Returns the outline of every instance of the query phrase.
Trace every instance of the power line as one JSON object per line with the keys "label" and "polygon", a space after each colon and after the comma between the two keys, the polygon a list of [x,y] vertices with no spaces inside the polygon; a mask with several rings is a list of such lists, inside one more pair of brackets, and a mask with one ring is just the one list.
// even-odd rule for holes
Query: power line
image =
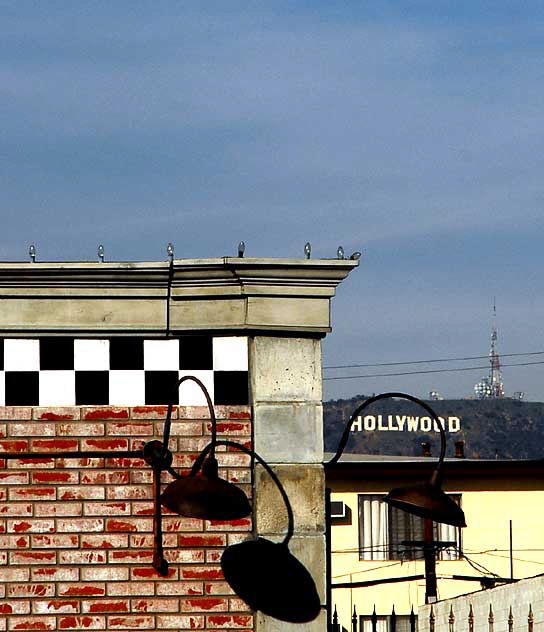
{"label": "power line", "polygon": [[[327,377],[323,377],[323,381],[341,380],[359,379],[379,377],[386,377],[412,375],[431,374],[436,373],[473,371],[490,368],[485,365],[483,366],[465,367],[446,369],[439,369],[418,371],[414,371],[390,373],[381,373],[362,375],[347,376]],[[537,361],[535,362],[517,363],[507,364],[503,364],[502,367],[513,367],[537,365],[544,364],[544,361]]]}
{"label": "power line", "polygon": [[[324,366],[323,370],[331,370],[347,368],[367,368],[385,366],[396,366],[420,364],[435,363],[484,359],[488,359],[489,355],[485,355],[481,356],[473,356],[449,358],[420,360],[413,361],[391,362],[382,363],[362,364]],[[514,357],[538,355],[544,355],[544,351],[538,351],[536,352],[516,353],[504,354],[500,354],[500,357]]]}

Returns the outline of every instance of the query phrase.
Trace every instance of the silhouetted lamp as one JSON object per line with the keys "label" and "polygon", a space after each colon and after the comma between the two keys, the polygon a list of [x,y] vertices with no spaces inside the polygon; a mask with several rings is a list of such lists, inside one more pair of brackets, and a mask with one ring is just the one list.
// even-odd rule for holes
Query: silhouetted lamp
{"label": "silhouetted lamp", "polygon": [[[218,472],[218,463],[215,457],[215,448],[217,444],[217,424],[213,404],[209,394],[203,383],[197,378],[193,376],[184,376],[177,382],[177,389],[186,380],[192,380],[199,385],[206,399],[210,415],[212,430],[211,442],[208,447],[210,454],[205,450],[197,458],[189,474],[185,476],[181,476],[170,467],[166,469],[177,479],[166,487],[160,498],[161,504],[168,509],[182,516],[194,518],[213,520],[233,520],[248,516],[252,512],[245,493],[233,484],[219,477]],[[173,405],[170,403],[168,409],[163,435],[163,445],[166,453],[169,440]]]}
{"label": "silhouetted lamp", "polygon": [[446,438],[444,429],[439,418],[433,409],[425,402],[405,393],[391,392],[377,395],[367,399],[353,412],[348,421],[338,447],[336,454],[328,463],[329,465],[337,462],[345,449],[353,422],[362,411],[374,402],[388,398],[397,398],[409,400],[423,407],[432,418],[439,430],[441,441],[441,450],[439,460],[428,482],[422,484],[392,489],[384,499],[390,505],[421,517],[459,527],[466,527],[465,517],[461,508],[443,491],[441,486],[442,482],[441,471],[445,456],[446,448]]}

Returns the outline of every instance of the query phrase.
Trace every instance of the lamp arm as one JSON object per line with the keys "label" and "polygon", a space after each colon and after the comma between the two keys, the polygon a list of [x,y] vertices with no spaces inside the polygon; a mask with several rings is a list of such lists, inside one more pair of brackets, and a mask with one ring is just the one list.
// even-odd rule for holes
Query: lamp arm
{"label": "lamp arm", "polygon": [[[194,381],[201,389],[206,399],[210,416],[212,426],[211,437],[212,451],[211,455],[213,458],[214,454],[217,436],[217,425],[214,408],[211,398],[208,391],[202,381],[191,375],[180,377],[172,393],[177,393],[182,383],[187,380]],[[172,398],[168,405],[168,409],[163,432],[163,456],[167,453],[171,429],[171,421],[174,403]]]}
{"label": "lamp arm", "polygon": [[[258,453],[242,444],[233,441],[225,440],[220,440],[215,442],[216,446],[222,445],[235,448],[252,457],[260,463],[269,475],[275,484],[283,500],[287,514],[288,523],[286,536],[284,537],[283,544],[287,545],[292,537],[294,532],[294,519],[292,507],[289,499],[281,482],[276,474],[268,464]],[[194,476],[200,469],[207,454],[214,447],[211,441],[202,451],[193,464],[189,476]],[[180,475],[174,472],[175,477],[180,479]],[[168,471],[172,474],[171,467]]]}
{"label": "lamp arm", "polygon": [[387,392],[370,397],[357,407],[350,417],[345,427],[335,455],[328,461],[326,465],[333,465],[339,460],[343,453],[348,441],[352,424],[357,416],[366,408],[373,403],[382,399],[395,398],[405,399],[417,404],[424,408],[436,423],[440,434],[441,446],[439,459],[432,476],[431,483],[438,483],[440,479],[440,471],[445,457],[446,449],[446,435],[442,424],[436,412],[425,402],[409,394],[398,392]]}

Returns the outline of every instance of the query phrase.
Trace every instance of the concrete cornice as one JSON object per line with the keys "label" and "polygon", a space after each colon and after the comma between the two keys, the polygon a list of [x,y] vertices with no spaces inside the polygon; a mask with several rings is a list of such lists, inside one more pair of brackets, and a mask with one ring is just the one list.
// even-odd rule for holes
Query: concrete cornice
{"label": "concrete cornice", "polygon": [[85,332],[163,332],[169,323],[171,332],[193,330],[283,330],[291,332],[324,333],[330,330],[329,301],[338,285],[359,262],[351,260],[233,258],[174,260],[172,267],[169,262],[103,262],[0,263],[0,332],[60,332],[64,331]]}

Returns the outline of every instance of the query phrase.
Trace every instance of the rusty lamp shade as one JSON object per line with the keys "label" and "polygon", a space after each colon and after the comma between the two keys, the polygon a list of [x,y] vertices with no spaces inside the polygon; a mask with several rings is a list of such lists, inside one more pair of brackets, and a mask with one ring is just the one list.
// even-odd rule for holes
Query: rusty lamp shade
{"label": "rusty lamp shade", "polygon": [[458,504],[442,490],[440,484],[433,482],[434,475],[430,483],[392,489],[384,499],[389,505],[424,518],[430,519],[436,522],[444,523],[458,527],[466,527],[466,523],[464,513]]}
{"label": "rusty lamp shade", "polygon": [[209,457],[203,462],[201,475],[192,474],[177,479],[166,487],[160,498],[161,504],[168,509],[184,517],[212,520],[234,520],[248,516],[252,511],[245,493],[233,484],[219,477],[217,460],[213,457]]}
{"label": "rusty lamp shade", "polygon": [[221,557],[221,567],[226,580],[235,593],[253,609],[280,620],[293,623],[304,623],[312,621],[320,614],[320,600],[315,583],[307,569],[289,550],[288,546],[283,542],[277,543],[260,537],[227,547]]}

